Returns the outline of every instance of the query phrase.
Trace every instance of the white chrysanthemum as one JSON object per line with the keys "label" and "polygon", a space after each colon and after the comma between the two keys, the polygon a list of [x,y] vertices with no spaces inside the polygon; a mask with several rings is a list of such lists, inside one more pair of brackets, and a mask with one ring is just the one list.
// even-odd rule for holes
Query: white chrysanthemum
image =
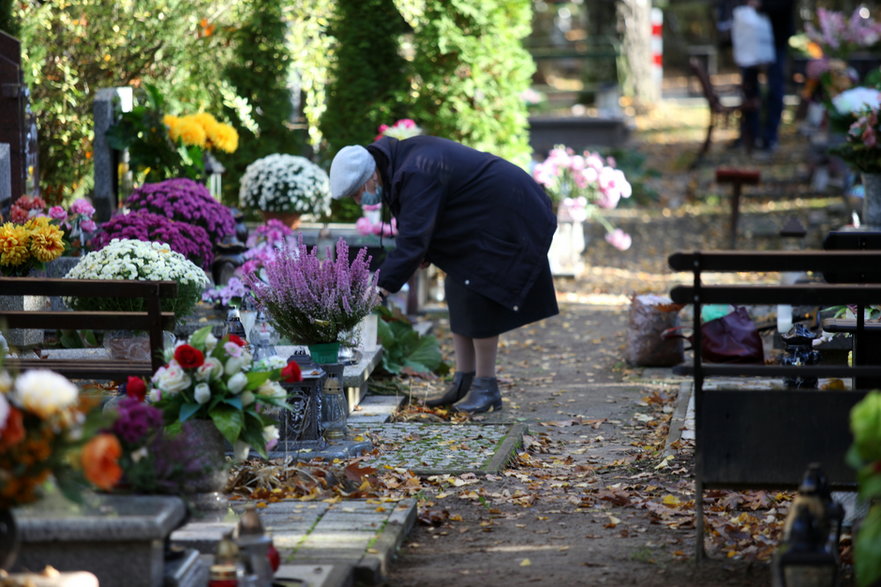
{"label": "white chrysanthemum", "polygon": [[48,370],[32,370],[24,373],[17,378],[14,385],[14,391],[19,403],[23,408],[36,414],[42,418],[46,418],[59,413],[75,404],[78,396],[78,388],[64,376]]}
{"label": "white chrysanthemum", "polygon": [[290,212],[319,215],[329,213],[330,199],[329,178],[322,168],[303,157],[285,154],[273,154],[254,161],[248,166],[240,181],[240,203],[243,207],[272,212]]}

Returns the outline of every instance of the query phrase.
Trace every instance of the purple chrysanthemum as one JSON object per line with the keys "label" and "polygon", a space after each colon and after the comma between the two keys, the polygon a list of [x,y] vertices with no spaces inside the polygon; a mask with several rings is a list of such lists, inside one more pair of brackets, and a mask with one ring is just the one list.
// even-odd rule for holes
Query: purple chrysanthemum
{"label": "purple chrysanthemum", "polygon": [[135,190],[125,201],[125,206],[133,210],[145,210],[178,221],[202,227],[208,234],[211,243],[220,243],[224,237],[235,233],[235,220],[231,211],[213,198],[208,190],[204,185],[187,178],[177,178],[155,183],[148,183]]}
{"label": "purple chrysanthemum", "polygon": [[207,231],[200,226],[177,221],[143,210],[138,210],[128,214],[118,215],[101,225],[99,234],[93,239],[92,246],[94,250],[101,250],[115,238],[124,239],[133,239],[150,242],[163,242],[168,244],[172,250],[178,252],[197,265],[205,269],[209,268],[214,257],[213,247]]}

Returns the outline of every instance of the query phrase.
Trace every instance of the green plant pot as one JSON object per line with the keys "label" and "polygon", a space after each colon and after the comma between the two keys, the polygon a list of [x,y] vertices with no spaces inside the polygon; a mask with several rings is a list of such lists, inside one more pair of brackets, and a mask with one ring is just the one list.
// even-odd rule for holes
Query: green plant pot
{"label": "green plant pot", "polygon": [[314,362],[318,364],[334,364],[339,362],[339,358],[340,342],[335,342],[333,343],[324,343],[308,345],[310,355]]}

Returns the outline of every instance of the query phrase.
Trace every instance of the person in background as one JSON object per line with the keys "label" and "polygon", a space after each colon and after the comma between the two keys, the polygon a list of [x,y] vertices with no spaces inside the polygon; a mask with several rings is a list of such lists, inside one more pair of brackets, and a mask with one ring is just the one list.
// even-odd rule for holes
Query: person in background
{"label": "person in background", "polygon": [[429,136],[416,136],[401,140],[386,136],[367,146],[345,146],[335,156],[329,169],[332,198],[353,197],[359,205],[382,203],[396,219],[398,232],[393,249],[379,268],[380,297],[399,291],[419,267],[432,263],[447,274],[444,282],[455,356],[455,373],[451,384],[440,397],[425,402],[431,407],[454,404],[454,409],[471,415],[503,408],[496,373],[497,350],[500,334],[559,313],[547,254],[556,226],[556,217],[546,192],[524,170],[499,157],[446,139]]}
{"label": "person in background", "polygon": [[779,129],[783,113],[788,59],[788,47],[789,39],[794,32],[794,20],[795,0],[749,0],[745,2],[758,12],[767,15],[771,23],[775,47],[775,61],[765,66],[767,88],[764,96],[761,96],[760,67],[748,67],[742,69],[742,86],[745,103],[761,104],[761,108],[744,111],[741,141],[753,140],[754,144],[745,146],[758,148],[760,153],[771,154],[776,151],[779,140]]}

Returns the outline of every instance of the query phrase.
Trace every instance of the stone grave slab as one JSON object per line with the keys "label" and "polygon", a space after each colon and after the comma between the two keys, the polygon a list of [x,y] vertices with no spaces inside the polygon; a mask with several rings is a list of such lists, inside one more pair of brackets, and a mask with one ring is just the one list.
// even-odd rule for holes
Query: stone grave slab
{"label": "stone grave slab", "polygon": [[[134,496],[104,495],[85,506],[78,506],[69,502],[46,500],[37,504],[14,510],[21,540],[21,547],[12,571],[38,570],[50,565],[61,571],[87,571],[93,573],[102,585],[125,585],[129,587],[161,587],[165,581],[164,542],[173,530],[185,519],[186,509],[183,501],[176,497],[138,495]],[[192,569],[181,569],[179,576],[182,581],[193,573]]]}
{"label": "stone grave slab", "polygon": [[525,424],[495,423],[436,424],[432,423],[390,423],[350,426],[350,434],[366,436],[377,446],[379,454],[367,458],[362,464],[377,467],[387,466],[407,469],[418,475],[453,474],[473,473],[478,474],[497,473],[503,469],[520,445],[527,428]]}

